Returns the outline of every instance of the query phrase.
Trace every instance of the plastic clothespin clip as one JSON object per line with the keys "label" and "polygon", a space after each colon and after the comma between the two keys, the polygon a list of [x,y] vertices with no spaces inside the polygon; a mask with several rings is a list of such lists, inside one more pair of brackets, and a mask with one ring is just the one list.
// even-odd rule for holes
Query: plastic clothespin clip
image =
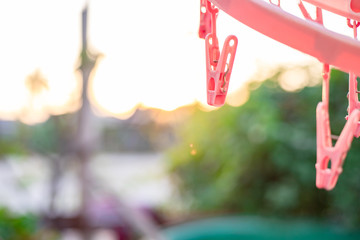
{"label": "plastic clothespin clip", "polygon": [[[342,165],[353,140],[355,131],[356,131],[360,117],[360,112],[358,109],[354,109],[350,115],[334,147],[332,144],[328,106],[329,102],[329,66],[324,64],[323,83],[323,100],[318,105],[316,111],[317,144],[317,161],[315,166],[316,170],[316,186],[319,188],[323,188],[327,190],[332,190],[336,184],[339,176],[342,172]],[[331,162],[331,167],[328,167],[330,160]]]}
{"label": "plastic clothespin clip", "polygon": [[209,0],[200,0],[200,22],[198,34],[200,38],[205,39],[206,35],[210,33],[211,31],[211,14],[208,10],[207,12],[207,1]]}
{"label": "plastic clothespin clip", "polygon": [[[335,186],[337,182],[339,176],[342,172],[342,167],[344,160],[351,145],[352,141],[354,137],[354,133],[358,126],[358,122],[360,118],[360,113],[357,109],[352,112],[334,147],[332,147],[332,141],[330,133],[329,118],[328,112],[324,104],[320,102],[317,107],[317,120],[316,124],[317,128],[317,162],[315,166],[316,168],[316,186],[319,188],[323,188],[327,190],[332,190]],[[329,161],[331,161],[331,168],[328,167]]]}
{"label": "plastic clothespin clip", "polygon": [[211,15],[212,26],[211,27],[211,33],[208,34],[205,39],[206,55],[207,84],[207,101],[209,105],[216,106],[218,107],[224,105],[225,101],[228,90],[229,83],[236,52],[238,41],[237,37],[233,35],[228,36],[225,41],[220,55],[218,40],[216,33],[216,16],[218,12],[218,9],[211,5],[210,1],[207,1],[207,10]]}
{"label": "plastic clothespin clip", "polygon": [[[358,86],[357,77],[354,72],[349,72],[349,91],[347,96],[348,98],[348,108],[347,110],[348,114],[346,117],[347,121],[348,119],[350,114],[356,109],[360,109],[360,104],[358,96],[359,91],[358,90]],[[347,21],[347,25],[351,28],[353,29],[354,34],[354,38],[357,39],[357,29],[360,25],[360,23],[356,21],[351,22],[351,21],[348,17]],[[357,139],[360,135],[360,123],[358,123],[358,127],[354,135]]]}

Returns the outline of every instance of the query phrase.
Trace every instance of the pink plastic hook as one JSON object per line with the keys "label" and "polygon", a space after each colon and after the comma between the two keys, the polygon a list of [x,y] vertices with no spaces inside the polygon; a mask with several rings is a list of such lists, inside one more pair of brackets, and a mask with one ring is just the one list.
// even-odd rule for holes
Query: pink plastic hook
{"label": "pink plastic hook", "polygon": [[280,7],[281,3],[280,5],[280,0],[277,0],[277,3],[272,2],[272,0],[269,0],[270,3],[279,7]]}
{"label": "pink plastic hook", "polygon": [[234,61],[237,47],[238,43],[238,39],[233,35],[228,36],[225,40],[222,50],[220,54],[218,40],[216,33],[216,16],[218,12],[217,8],[211,5],[211,3],[207,0],[207,10],[211,15],[211,33],[207,35],[205,39],[206,57],[207,83],[207,101],[209,105],[216,106],[218,107],[224,105],[225,101],[228,90],[229,83]]}
{"label": "pink plastic hook", "polygon": [[312,20],[310,21],[316,22],[322,25],[323,25],[322,9],[318,7],[316,7],[316,18],[314,19],[312,18],[306,9],[302,1],[303,0],[299,0],[298,5],[303,15],[307,20]]}
{"label": "pink plastic hook", "polygon": [[[349,84],[348,103],[348,107],[347,112],[348,110],[348,116],[347,114],[346,118],[348,121],[352,113],[353,112],[360,109],[360,103],[358,97],[358,93],[359,93],[357,89],[358,82],[357,81],[357,76],[353,73],[350,72],[349,75]],[[360,123],[357,124],[357,128],[354,132],[354,135],[357,139],[360,135]]]}
{"label": "pink plastic hook", "polygon": [[360,12],[360,0],[303,0],[322,9],[323,9],[344,17],[353,19],[360,20],[359,17],[360,17],[358,13]]}
{"label": "pink plastic hook", "polygon": [[205,39],[206,35],[210,33],[211,31],[211,14],[207,9],[207,4],[208,0],[200,0],[200,20],[199,31],[198,33],[200,38]]}
{"label": "pink plastic hook", "polygon": [[[327,190],[332,190],[335,186],[339,176],[342,172],[342,166],[345,158],[350,147],[356,131],[358,127],[358,123],[360,118],[360,112],[358,109],[354,109],[349,115],[349,117],[334,147],[332,145],[329,114],[328,108],[329,102],[329,66],[324,63],[323,82],[323,97],[322,102],[319,103],[316,110],[317,145],[317,161],[315,166],[316,168],[316,186],[319,188],[323,188]],[[329,161],[331,161],[331,167],[328,167]]]}
{"label": "pink plastic hook", "polygon": [[[359,91],[358,90],[358,86],[357,77],[354,72],[349,72],[349,82],[348,103],[348,107],[347,112],[348,110],[348,116],[347,114],[346,119],[348,119],[350,114],[356,109],[360,109],[360,104],[358,96]],[[357,39],[357,29],[360,25],[360,23],[354,20],[351,24],[351,21],[348,17],[347,22],[348,26],[353,29],[354,34],[354,38]],[[360,135],[360,123],[358,123],[358,127],[355,133],[354,132],[354,136],[358,138]]]}
{"label": "pink plastic hook", "polygon": [[216,21],[219,10],[219,9],[208,0],[206,0],[206,7],[207,13],[208,11],[211,16],[211,23],[210,30],[211,28],[211,33],[215,34],[215,36],[217,35],[216,26]]}

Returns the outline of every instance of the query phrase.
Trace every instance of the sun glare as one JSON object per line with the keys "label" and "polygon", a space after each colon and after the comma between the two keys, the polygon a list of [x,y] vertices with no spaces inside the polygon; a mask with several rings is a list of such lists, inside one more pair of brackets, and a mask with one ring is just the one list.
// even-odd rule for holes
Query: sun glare
{"label": "sun glare", "polygon": [[[88,37],[90,50],[103,56],[98,62],[89,86],[90,100],[100,114],[122,118],[127,118],[140,106],[171,111],[182,106],[198,102],[207,110],[215,109],[206,105],[206,80],[204,40],[198,38],[199,1],[186,0],[179,4],[169,0],[146,1],[101,1],[89,0],[89,22]],[[0,43],[1,60],[0,83],[0,117],[4,119],[15,119],[21,116],[29,116],[29,122],[36,122],[36,113],[41,121],[51,114],[60,114],[76,110],[79,106],[73,103],[78,99],[81,86],[80,77],[77,72],[81,43],[81,13],[85,1],[57,1],[56,3],[44,0],[30,1],[8,1],[0,0],[0,32],[2,36]],[[248,92],[237,91],[244,83],[258,72],[265,72],[261,66],[268,66],[276,64],[303,63],[314,59],[272,40],[243,25],[222,12],[218,17],[218,32],[220,48],[226,36],[233,34],[239,36],[239,44],[230,82],[228,103],[236,107],[242,104],[248,99]],[[29,94],[24,81],[37,70],[47,79],[48,89],[37,96],[29,104]],[[291,91],[302,87],[304,79],[295,72],[283,76],[297,81],[282,80],[282,87]],[[346,28],[344,19],[335,18],[334,25],[326,12],[326,24],[351,35],[351,31]],[[299,14],[298,10],[291,9],[292,1],[284,1],[283,7]],[[23,5],[19,9],[19,2]]]}
{"label": "sun glare", "polygon": [[138,103],[139,94],[137,90],[138,88],[137,84],[132,80],[133,76],[126,74],[124,75],[122,71],[118,69],[118,64],[116,60],[112,60],[108,57],[104,57],[97,66],[90,84],[90,95],[91,101],[103,114],[112,115],[122,118],[128,117],[135,109]]}

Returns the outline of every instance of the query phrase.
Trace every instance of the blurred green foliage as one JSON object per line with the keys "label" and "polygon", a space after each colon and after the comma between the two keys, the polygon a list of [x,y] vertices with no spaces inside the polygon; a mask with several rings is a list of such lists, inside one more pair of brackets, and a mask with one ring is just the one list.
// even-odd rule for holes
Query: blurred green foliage
{"label": "blurred green foliage", "polygon": [[17,139],[24,147],[25,145],[29,154],[33,152],[44,155],[58,154],[62,154],[65,152],[70,150],[69,145],[71,146],[76,132],[76,119],[73,114],[68,114],[64,115],[58,115],[52,116],[45,122],[33,125],[27,125],[22,123],[18,123],[17,126],[18,128]]}
{"label": "blurred green foliage", "polygon": [[[282,72],[280,71],[262,83],[250,83],[249,89],[253,89],[249,100],[240,107],[225,106],[216,111],[206,112],[197,110],[193,116],[183,124],[178,133],[179,142],[168,154],[171,164],[171,171],[183,197],[190,205],[193,210],[202,211],[228,211],[241,213],[280,216],[326,218],[348,226],[355,226],[360,224],[360,162],[360,141],[355,139],[344,165],[344,170],[335,189],[329,192],[317,189],[315,185],[316,139],[315,109],[321,98],[321,85],[306,88],[296,92],[287,92],[281,89],[278,79]],[[332,70],[330,84],[330,115],[333,134],[339,134],[345,123],[347,104],[348,75],[338,70]]]}
{"label": "blurred green foliage", "polygon": [[26,154],[26,150],[24,146],[17,140],[9,139],[0,139],[0,161],[2,157],[9,155],[24,155]]}
{"label": "blurred green foliage", "polygon": [[27,215],[16,215],[12,213],[8,210],[4,208],[0,208],[0,239],[7,240],[33,240],[38,239],[34,237],[37,229],[37,218],[34,216],[29,214]]}

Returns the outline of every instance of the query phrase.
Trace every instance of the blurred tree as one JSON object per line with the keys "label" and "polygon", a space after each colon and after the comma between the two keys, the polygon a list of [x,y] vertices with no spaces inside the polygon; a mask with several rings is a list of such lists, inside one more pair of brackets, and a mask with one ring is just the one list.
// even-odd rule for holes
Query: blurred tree
{"label": "blurred tree", "polygon": [[26,106],[24,106],[20,114],[20,119],[24,122],[33,124],[37,122],[45,121],[48,117],[48,113],[46,103],[45,105],[47,95],[49,92],[49,86],[48,81],[41,72],[40,70],[36,70],[35,72],[30,75],[26,78],[25,85],[27,89],[27,99]]}
{"label": "blurred tree", "polygon": [[0,160],[4,159],[5,156],[14,155],[24,155],[26,152],[26,147],[24,147],[22,143],[21,143],[15,139],[5,139],[1,137],[0,138]]}
{"label": "blurred tree", "polygon": [[9,240],[35,240],[36,238],[34,237],[37,230],[37,220],[35,216],[29,215],[16,215],[12,213],[7,209],[1,208],[0,211],[0,239]]}
{"label": "blurred tree", "polygon": [[[248,89],[253,89],[249,100],[241,107],[225,106],[216,111],[208,112],[197,111],[183,126],[178,133],[179,143],[167,154],[171,160],[171,170],[182,194],[191,204],[192,209],[203,211],[227,211],[256,214],[282,216],[301,216],[327,218],[338,221],[348,226],[354,226],[360,223],[360,207],[357,202],[360,198],[360,163],[357,159],[360,155],[360,142],[355,139],[344,165],[344,170],[335,189],[329,192],[317,189],[315,185],[316,138],[315,111],[317,104],[321,99],[321,86],[308,87],[296,92],[287,92],[281,89],[278,79],[285,73],[281,70],[259,86],[258,82],[249,83]],[[347,74],[333,69],[331,74],[330,111],[333,134],[339,134],[344,125],[347,105]]]}
{"label": "blurred tree", "polygon": [[31,94],[35,96],[39,94],[44,91],[49,89],[48,82],[46,78],[44,77],[40,71],[41,70],[37,70],[27,78],[25,83]]}

